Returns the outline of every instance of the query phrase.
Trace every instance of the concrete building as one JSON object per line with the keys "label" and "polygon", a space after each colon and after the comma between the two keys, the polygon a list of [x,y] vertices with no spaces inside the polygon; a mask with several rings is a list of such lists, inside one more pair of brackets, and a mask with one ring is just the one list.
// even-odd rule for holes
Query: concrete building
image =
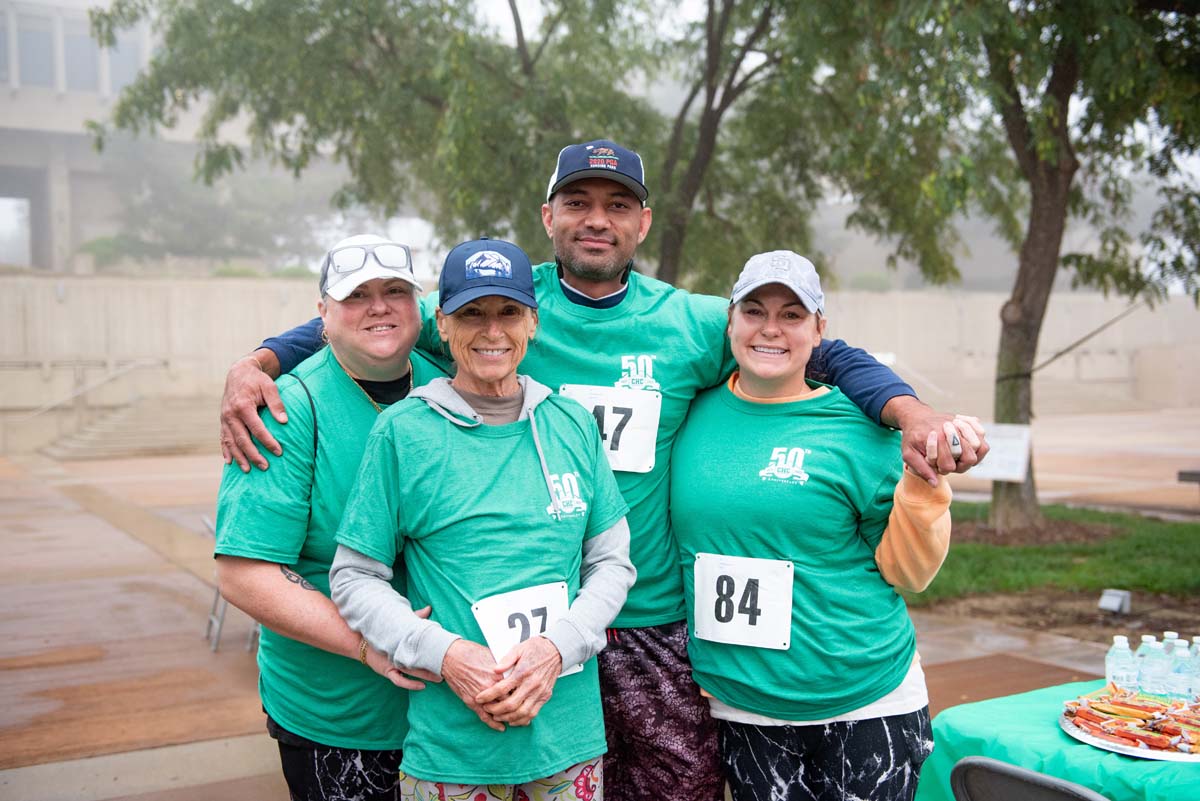
{"label": "concrete building", "polygon": [[[88,120],[102,120],[110,113],[114,98],[148,62],[151,54],[151,34],[145,25],[121,32],[113,49],[100,48],[91,37],[87,9],[96,4],[87,0],[0,0],[0,86],[7,90],[0,93],[0,221],[0,264],[62,273],[88,270],[88,261],[75,258],[81,243],[113,232],[113,214],[118,205],[85,127]],[[190,138],[189,125],[165,135],[178,142]]]}

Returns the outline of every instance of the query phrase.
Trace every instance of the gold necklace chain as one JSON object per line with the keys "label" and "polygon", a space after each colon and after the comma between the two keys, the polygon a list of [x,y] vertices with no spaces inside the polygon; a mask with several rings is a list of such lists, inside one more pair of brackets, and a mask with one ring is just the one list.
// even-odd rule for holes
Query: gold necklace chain
{"label": "gold necklace chain", "polygon": [[[338,362],[339,366],[351,381],[367,399],[374,408],[378,414],[383,412],[380,406],[339,361]],[[408,361],[408,375],[410,383],[410,391],[413,385],[413,367],[411,357]]]}

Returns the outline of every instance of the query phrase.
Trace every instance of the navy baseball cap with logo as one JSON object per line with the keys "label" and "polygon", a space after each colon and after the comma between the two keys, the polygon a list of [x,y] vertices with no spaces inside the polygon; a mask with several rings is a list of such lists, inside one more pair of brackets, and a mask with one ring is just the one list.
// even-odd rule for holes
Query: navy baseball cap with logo
{"label": "navy baseball cap with logo", "polygon": [[461,243],[453,248],[446,257],[439,279],[439,303],[443,314],[452,314],[469,302],[490,295],[507,297],[533,309],[539,307],[535,298],[531,261],[521,248],[510,242],[486,237]]}
{"label": "navy baseball cap with logo", "polygon": [[555,170],[548,184],[547,203],[559,189],[568,184],[586,178],[605,178],[622,184],[631,190],[644,205],[648,196],[641,157],[636,153],[609,140],[596,140],[586,143],[569,145],[560,151]]}

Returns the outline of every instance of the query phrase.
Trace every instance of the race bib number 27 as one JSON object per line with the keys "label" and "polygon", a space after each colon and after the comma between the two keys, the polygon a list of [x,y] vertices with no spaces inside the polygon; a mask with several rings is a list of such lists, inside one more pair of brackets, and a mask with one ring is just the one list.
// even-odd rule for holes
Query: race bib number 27
{"label": "race bib number 27", "polygon": [[790,645],[794,567],[790,561],[738,557],[707,553],[697,553],[694,566],[694,599],[695,637],[709,641],[787,651]]}
{"label": "race bib number 27", "polygon": [[[569,608],[566,582],[553,582],[491,596],[472,604],[472,610],[494,659],[499,661],[515,646],[534,636],[544,634],[550,624],[565,616]],[[565,666],[560,676],[566,676],[583,670],[581,665]]]}

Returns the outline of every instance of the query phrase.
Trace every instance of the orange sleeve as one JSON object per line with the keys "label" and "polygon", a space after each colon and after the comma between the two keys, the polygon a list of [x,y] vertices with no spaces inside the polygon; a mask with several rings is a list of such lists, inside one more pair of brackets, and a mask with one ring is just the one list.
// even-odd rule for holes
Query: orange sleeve
{"label": "orange sleeve", "polygon": [[952,494],[948,481],[943,477],[936,488],[906,469],[894,492],[894,503],[887,527],[875,552],[875,560],[884,579],[896,588],[917,592],[924,590],[936,575],[948,552],[951,529],[950,503]]}

